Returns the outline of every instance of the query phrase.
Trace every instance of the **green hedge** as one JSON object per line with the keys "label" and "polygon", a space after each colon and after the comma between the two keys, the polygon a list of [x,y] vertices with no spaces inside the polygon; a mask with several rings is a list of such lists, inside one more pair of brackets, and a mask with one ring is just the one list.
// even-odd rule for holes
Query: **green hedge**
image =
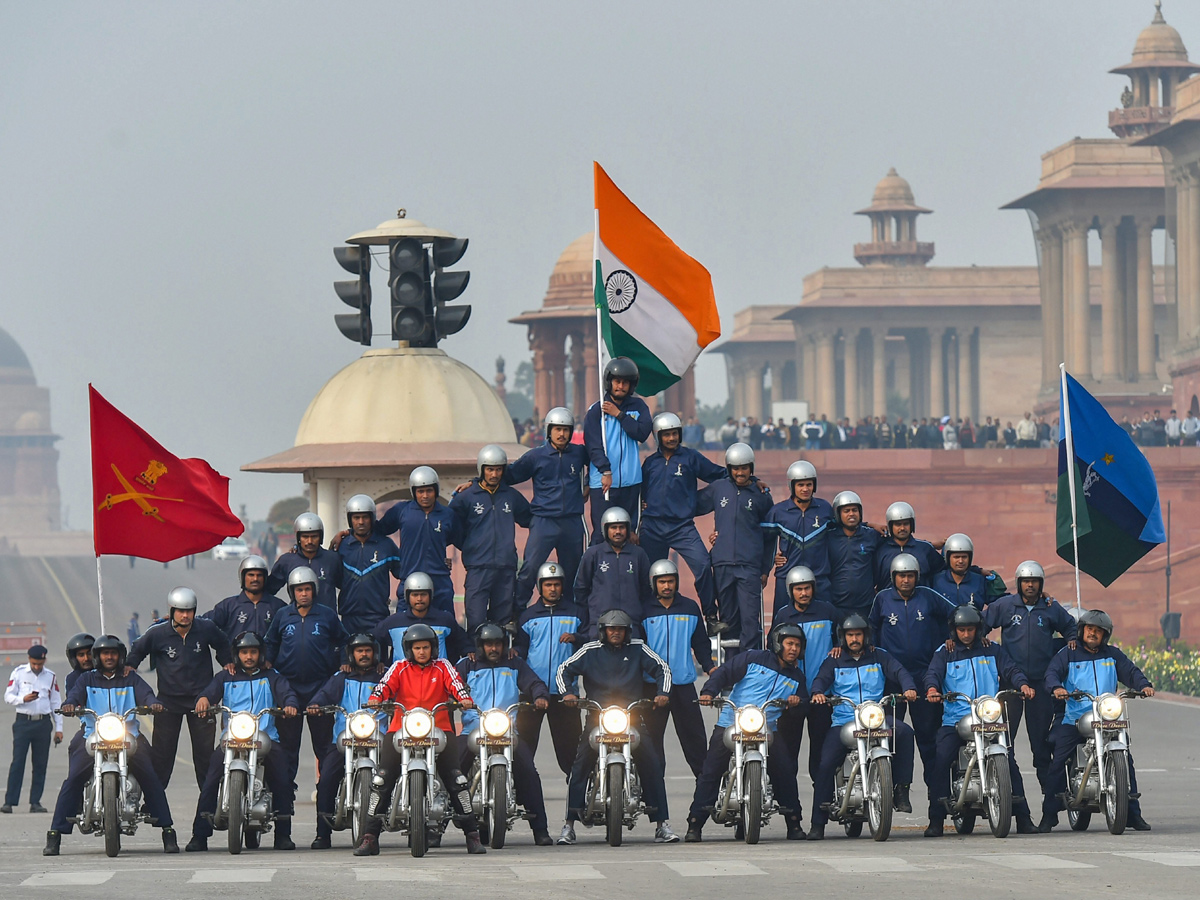
{"label": "green hedge", "polygon": [[1166,691],[1200,697],[1200,652],[1178,644],[1169,650],[1165,648],[1161,639],[1148,644],[1144,638],[1134,647],[1122,648],[1130,658],[1145,674],[1156,690]]}

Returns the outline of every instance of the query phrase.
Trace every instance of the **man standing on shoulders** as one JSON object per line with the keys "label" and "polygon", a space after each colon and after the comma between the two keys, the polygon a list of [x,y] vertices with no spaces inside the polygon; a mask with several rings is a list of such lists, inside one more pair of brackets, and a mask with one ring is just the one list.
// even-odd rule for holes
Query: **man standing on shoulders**
{"label": "man standing on shoulders", "polygon": [[815,496],[817,485],[817,470],[810,462],[799,460],[790,465],[787,471],[789,497],[773,506],[762,526],[779,541],[775,559],[775,584],[773,609],[779,609],[790,604],[785,581],[787,573],[796,565],[806,565],[815,575],[817,596],[828,596],[830,586],[830,570],[827,539],[827,533],[832,526],[833,512],[829,502]]}
{"label": "man standing on shoulders", "polygon": [[303,566],[313,569],[318,578],[317,604],[337,610],[337,593],[342,581],[342,560],[336,550],[322,547],[324,539],[324,523],[315,513],[305,512],[296,518],[294,524],[295,543],[292,550],[280,556],[266,581],[266,592],[273,595],[286,586],[288,576],[293,569]]}
{"label": "man standing on shoulders", "polygon": [[604,512],[612,506],[619,506],[628,512],[631,528],[636,528],[640,507],[642,473],[639,455],[639,445],[645,442],[651,431],[651,417],[647,404],[634,394],[639,378],[638,368],[632,360],[618,356],[605,366],[603,377],[605,396],[590,407],[585,417],[584,434],[591,467],[589,471],[590,509],[593,545],[604,541],[602,519]]}
{"label": "man standing on shoulders", "polygon": [[242,560],[238,568],[239,580],[241,587],[240,593],[224,599],[202,617],[212,621],[223,631],[231,642],[242,633],[249,631],[262,635],[266,633],[275,614],[287,605],[283,600],[264,590],[268,574],[268,567],[265,559],[259,556],[251,555]]}

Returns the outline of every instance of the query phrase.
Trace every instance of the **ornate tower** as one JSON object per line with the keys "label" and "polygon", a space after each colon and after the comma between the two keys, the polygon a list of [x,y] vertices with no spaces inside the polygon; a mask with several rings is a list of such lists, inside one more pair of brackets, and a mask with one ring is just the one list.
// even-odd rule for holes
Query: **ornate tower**
{"label": "ornate tower", "polygon": [[911,185],[891,168],[875,189],[871,205],[855,213],[869,217],[871,224],[871,242],[855,244],[854,257],[862,266],[925,266],[934,256],[934,243],[917,241],[916,222],[918,216],[933,211],[916,205]]}
{"label": "ornate tower", "polygon": [[1169,124],[1174,111],[1177,86],[1200,69],[1200,65],[1191,63],[1185,46],[1178,31],[1166,23],[1158,0],[1153,21],[1138,35],[1131,61],[1114,69],[1110,73],[1128,75],[1130,83],[1121,94],[1122,108],[1109,112],[1109,127],[1119,138],[1139,138],[1153,134]]}

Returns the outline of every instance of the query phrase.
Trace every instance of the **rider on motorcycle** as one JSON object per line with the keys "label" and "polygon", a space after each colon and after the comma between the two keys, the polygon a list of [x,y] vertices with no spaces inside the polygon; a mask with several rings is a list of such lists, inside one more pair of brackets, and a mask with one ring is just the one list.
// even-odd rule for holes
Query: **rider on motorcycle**
{"label": "rider on motorcycle", "polygon": [[[1013,685],[1027,699],[1035,695],[1027,679],[999,644],[982,642],[982,617],[975,607],[969,605],[956,608],[953,615],[953,648],[948,650],[945,644],[937,649],[924,679],[927,703],[941,703],[945,692],[959,692],[973,700],[986,695],[995,696],[1000,690],[1001,679]],[[929,825],[923,834],[927,837],[942,836],[950,790],[951,768],[960,748],[966,743],[959,735],[955,725],[970,712],[970,703],[961,699],[944,703],[942,723],[936,734],[936,761],[929,788]],[[1010,744],[1008,748],[1008,761],[1018,834],[1038,833],[1024,797],[1024,787]]]}
{"label": "rider on motorcycle", "polygon": [[[829,657],[821,665],[812,683],[812,702],[817,705],[827,705],[829,695],[851,699],[856,705],[868,701],[880,701],[887,693],[901,692],[910,703],[917,699],[916,685],[908,671],[888,652],[872,645],[870,627],[865,618],[856,613],[844,618],[838,630],[841,653],[837,658]],[[826,805],[833,801],[835,771],[843,763],[849,751],[841,741],[841,728],[854,719],[854,708],[841,703],[832,710],[832,725],[822,745],[820,763],[814,789],[812,821],[807,840],[823,840],[828,816]],[[915,738],[912,728],[889,712],[887,716],[888,726],[893,729],[895,805],[900,811],[911,812],[909,789],[913,775]]]}
{"label": "rider on motorcycle", "polygon": [[[234,673],[221,669],[196,703],[196,714],[205,715],[213,704],[223,705],[234,712],[247,712],[254,715],[267,708],[283,708],[285,716],[294,716],[298,713],[296,696],[286,678],[273,669],[263,668],[263,651],[261,638],[255,632],[244,632],[233,641],[232,648],[236,660]],[[264,778],[271,793],[276,817],[274,848],[278,850],[294,850],[295,845],[290,836],[295,790],[285,752],[279,741],[278,731],[272,715],[265,715],[258,719],[259,728],[271,739],[270,751],[260,758],[264,767]],[[224,752],[214,752],[198,801],[191,839],[185,849],[188,853],[208,851],[207,841],[213,832],[212,817],[216,813],[217,797],[224,774]]]}
{"label": "rider on motorcycle", "polygon": [[[320,706],[338,706],[351,713],[365,706],[371,692],[380,680],[378,661],[378,645],[371,635],[361,633],[351,636],[345,647],[349,662],[350,671],[337,671],[311,699],[307,711],[309,715],[316,715]],[[343,749],[337,745],[337,740],[345,733],[346,715],[339,711],[335,716],[333,730],[334,741],[320,761],[317,800],[316,836],[310,847],[315,850],[330,849],[332,829],[330,824],[338,789],[344,776],[345,756]],[[384,724],[380,715],[380,728]]]}
{"label": "rider on motorcycle", "polygon": [[[544,711],[549,705],[549,692],[545,684],[522,658],[509,656],[509,638],[507,630],[493,623],[484,623],[475,632],[475,659],[463,658],[456,667],[477,706],[462,715],[462,735],[466,736],[480,727],[480,711],[497,708],[506,710],[517,703],[522,695],[530,698],[537,709]],[[548,832],[548,825],[540,777],[535,766],[533,754],[527,744],[518,740],[513,745],[513,781],[518,801],[531,816],[530,823],[536,846],[551,846],[553,842]],[[462,771],[469,771],[477,753],[465,745],[461,762]]]}
{"label": "rider on motorcycle", "polygon": [[[765,707],[769,701],[786,699],[790,707],[797,707],[807,699],[804,676],[798,665],[804,651],[805,640],[803,630],[796,624],[783,624],[772,629],[768,638],[769,650],[748,650],[728,660],[714,671],[700,692],[700,704],[708,704],[721,692],[731,689],[729,699],[736,707],[751,704],[764,709],[768,729],[774,734],[782,711],[779,707]],[[701,842],[703,828],[718,797],[720,783],[733,753],[724,743],[724,730],[734,722],[735,709],[726,705],[721,711],[711,737],[707,756],[697,781],[685,838],[686,842]],[[786,751],[767,754],[767,769],[776,800],[785,813],[788,840],[802,840],[806,835],[800,825],[800,805],[797,786],[795,757]]]}
{"label": "rider on motorcycle", "polygon": [[[163,709],[148,683],[134,672],[123,674],[127,653],[124,643],[115,635],[104,635],[94,641],[92,648],[93,669],[82,673],[74,683],[61,707],[63,714],[70,714],[79,706],[99,713],[111,712],[123,715],[137,706],[148,706],[156,713]],[[94,765],[93,753],[87,749],[86,740],[95,729],[95,721],[86,717],[82,721],[84,738],[77,746],[72,742],[68,774],[61,787],[43,856],[59,856],[61,834],[73,832],[72,818],[80,810],[85,787],[93,775]],[[154,824],[161,828],[164,853],[179,853],[179,848],[165,791],[153,768],[150,743],[140,733],[137,718],[127,719],[127,734],[136,740],[135,750],[128,755],[128,771],[140,784],[146,811]]]}
{"label": "rider on motorcycle", "polygon": [[[1045,683],[1056,699],[1065,700],[1070,692],[1083,691],[1095,695],[1117,692],[1118,682],[1147,696],[1154,696],[1154,689],[1142,671],[1119,649],[1108,644],[1114,627],[1111,618],[1101,610],[1087,610],[1078,619],[1078,644],[1074,648],[1066,647],[1059,651],[1047,669]],[[1067,700],[1064,713],[1058,715],[1050,730],[1052,750],[1040,831],[1049,833],[1058,822],[1058,813],[1062,808],[1061,795],[1066,792],[1066,764],[1075,748],[1084,741],[1076,726],[1077,718],[1091,710],[1091,700]],[[1129,779],[1128,825],[1138,831],[1148,831],[1152,828],[1141,815],[1133,756],[1127,755]]]}
{"label": "rider on motorcycle", "polygon": [[[438,636],[428,625],[417,624],[406,628],[402,640],[403,659],[394,662],[373,690],[366,704],[372,707],[391,700],[407,709],[419,708],[430,710],[436,705],[454,701],[467,710],[476,707],[467,688],[450,662],[438,656]],[[472,809],[467,780],[458,767],[461,756],[449,711],[443,707],[434,715],[435,725],[445,734],[445,745],[436,758],[437,771],[449,794],[454,811],[455,824],[464,832],[468,854],[487,853],[479,837],[478,823]],[[397,707],[389,725],[389,738],[384,740],[380,754],[380,770],[371,797],[372,808],[379,812],[387,809],[392,791],[401,772],[401,755],[390,736],[401,730],[404,713]],[[355,856],[379,855],[378,838],[383,826],[382,818],[376,814],[371,819],[359,845],[354,851]]]}
{"label": "rider on motorcycle", "polygon": [[[640,640],[632,638],[634,624],[627,612],[613,608],[601,615],[596,623],[600,639],[586,643],[559,667],[556,679],[558,691],[568,706],[579,699],[571,686],[577,677],[582,677],[584,690],[589,699],[605,707],[612,705],[626,708],[643,697],[644,676],[653,677],[656,691],[652,704],[659,708],[666,707],[671,687],[670,671],[662,659]],[[643,739],[631,750],[642,785],[647,815],[656,824],[655,843],[671,843],[679,840],[669,825],[663,766],[643,725],[637,728]],[[598,722],[598,713],[593,709],[588,715],[569,780],[567,818],[558,841],[561,846],[575,844],[574,823],[579,820],[586,803],[587,781],[599,756],[589,742],[589,735]]]}

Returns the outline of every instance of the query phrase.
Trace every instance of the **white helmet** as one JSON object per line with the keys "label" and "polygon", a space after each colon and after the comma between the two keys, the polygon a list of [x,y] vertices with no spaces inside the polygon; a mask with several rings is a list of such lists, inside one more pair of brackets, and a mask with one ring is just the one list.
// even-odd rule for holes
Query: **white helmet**
{"label": "white helmet", "polygon": [[546,415],[543,422],[544,428],[544,432],[548,438],[550,426],[564,426],[573,430],[575,422],[573,414],[567,407],[553,407]]}
{"label": "white helmet", "polygon": [[747,444],[740,441],[730,445],[725,452],[725,464],[727,471],[734,466],[750,465],[752,474],[755,459],[753,449]]}
{"label": "white helmet", "polygon": [[432,579],[427,573],[417,571],[412,573],[405,579],[403,587],[405,601],[407,602],[410,594],[415,591],[428,592],[432,598],[434,587]]}
{"label": "white helmet", "polygon": [[289,596],[294,602],[295,598],[295,589],[300,585],[305,584],[309,584],[313,585],[314,593],[314,598],[319,585],[318,578],[315,572],[310,568],[306,566],[299,566],[291,571],[288,576],[287,583],[287,591]]}
{"label": "white helmet", "polygon": [[432,467],[423,465],[415,468],[411,471],[408,480],[408,486],[411,494],[415,497],[415,490],[420,487],[433,487],[435,490],[435,495],[439,490],[439,477],[437,472]]}
{"label": "white helmet", "polygon": [[318,515],[312,512],[304,512],[295,519],[293,529],[294,533],[298,536],[303,533],[319,533],[323,541],[324,526],[322,521]]}
{"label": "white helmet", "polygon": [[833,499],[831,504],[835,518],[839,518],[840,509],[849,506],[858,506],[861,515],[863,507],[863,504],[860,496],[855,491],[840,491]]}
{"label": "white helmet", "polygon": [[661,559],[652,563],[649,572],[649,579],[652,590],[657,587],[657,579],[660,577],[675,577],[678,584],[678,569],[675,563],[668,559]]}
{"label": "white helmet", "polygon": [[794,483],[798,481],[809,480],[813,481],[814,491],[816,490],[817,482],[817,470],[811,463],[805,460],[797,460],[790,465],[787,470],[787,478],[790,490],[794,488]]}
{"label": "white helmet", "polygon": [[660,435],[662,431],[677,430],[682,431],[682,423],[680,419],[676,414],[669,412],[661,412],[654,416],[652,423],[652,430],[655,437],[656,441],[660,441]]}
{"label": "white helmet", "polygon": [[1042,580],[1044,584],[1045,574],[1043,567],[1039,563],[1034,560],[1026,560],[1019,564],[1016,569],[1015,577],[1019,586],[1020,580],[1030,578]]}
{"label": "white helmet", "polygon": [[482,478],[483,474],[483,470],[485,466],[506,466],[508,462],[507,452],[497,444],[487,444],[480,449],[477,455],[477,475]]}
{"label": "white helmet", "polygon": [[536,582],[539,595],[541,595],[541,587],[543,582],[549,580],[558,580],[563,582],[565,588],[565,574],[561,565],[557,562],[549,561],[540,566],[538,570]]}
{"label": "white helmet", "polygon": [[947,537],[944,543],[943,551],[943,555],[947,562],[951,553],[967,553],[972,559],[974,551],[973,543],[970,537],[963,533],[955,533]]}
{"label": "white helmet", "polygon": [[797,565],[788,571],[785,581],[788,596],[791,597],[791,590],[794,585],[807,583],[815,585],[815,575],[809,567],[802,565]]}
{"label": "white helmet", "polygon": [[368,495],[364,494],[356,494],[347,501],[345,509],[347,518],[347,522],[352,528],[351,515],[365,513],[370,514],[374,521],[376,513],[376,505],[374,499]]}
{"label": "white helmet", "polygon": [[916,557],[908,553],[901,553],[892,560],[890,567],[890,575],[894,585],[894,575],[901,573],[914,573],[920,576],[920,564]]}
{"label": "white helmet", "polygon": [[902,501],[898,501],[888,505],[885,515],[886,522],[889,526],[896,522],[911,521],[913,530],[915,533],[915,512],[912,506],[906,502]]}
{"label": "white helmet", "polygon": [[195,611],[198,606],[198,601],[196,593],[190,588],[181,586],[173,589],[169,592],[167,600],[168,612],[168,616],[170,616],[170,610],[190,610]]}

